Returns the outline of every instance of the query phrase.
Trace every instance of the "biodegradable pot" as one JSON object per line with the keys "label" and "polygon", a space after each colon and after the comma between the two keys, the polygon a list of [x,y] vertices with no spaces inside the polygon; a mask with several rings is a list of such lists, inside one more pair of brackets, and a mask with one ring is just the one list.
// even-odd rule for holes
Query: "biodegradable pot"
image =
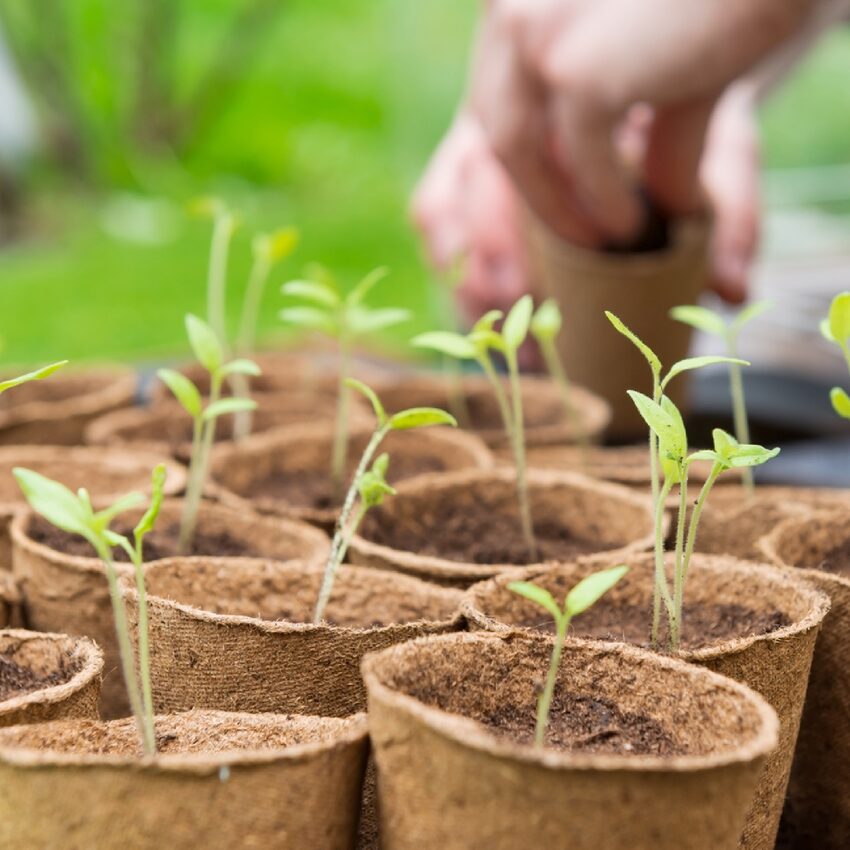
{"label": "biodegradable pot", "polygon": [[[216,447],[212,453],[211,476],[214,484],[222,488],[219,499],[235,507],[302,519],[329,529],[333,527],[339,513],[339,505],[334,504],[330,478],[330,463],[333,441],[333,427],[320,424],[277,429],[233,444]],[[447,428],[430,428],[422,430],[390,432],[378,450],[390,454],[388,480],[394,483],[429,472],[462,469],[489,469],[493,464],[492,455],[485,445],[473,435]],[[347,487],[373,430],[360,427],[351,431],[345,480]]]}
{"label": "biodegradable pot", "polygon": [[[579,438],[573,420],[565,408],[561,390],[555,382],[545,377],[522,376],[521,383],[525,434],[527,447],[575,444]],[[439,407],[459,414],[448,376],[421,372],[389,377],[377,383],[375,388],[386,409],[392,411],[421,406]],[[480,437],[500,455],[510,456],[510,447],[492,386],[484,374],[463,375],[461,383],[463,409],[470,420],[460,424]],[[610,409],[607,403],[581,386],[573,386],[573,402],[581,427],[581,433],[591,442],[598,442],[610,419]],[[506,392],[510,392],[509,384],[505,381]]]}
{"label": "biodegradable pot", "polygon": [[96,719],[103,664],[103,654],[93,641],[86,638],[72,638],[62,634],[39,633],[14,629],[0,630],[0,727],[77,718]]}
{"label": "biodegradable pot", "polygon": [[[101,711],[106,718],[118,716],[129,709],[121,673],[111,605],[104,567],[98,559],[89,555],[90,548],[83,539],[52,530],[45,521],[30,512],[17,515],[11,526],[14,571],[24,598],[26,621],[31,628],[93,637],[104,650],[106,662]],[[323,563],[330,543],[322,532],[306,524],[234,511],[221,505],[203,504],[199,516],[196,547],[209,549],[209,554],[247,555],[262,562],[297,559],[316,564]],[[175,545],[182,502],[171,500],[164,503],[155,530],[146,538],[145,549],[147,560],[156,560],[170,551],[163,545],[163,537],[169,546]],[[120,519],[112,524],[115,530],[128,532],[137,518],[130,513],[123,524]],[[127,562],[116,565],[121,574],[133,574]]]}
{"label": "biodegradable pot", "polygon": [[[74,491],[84,486],[97,503],[110,503],[130,491],[139,490],[149,492],[153,468],[164,459],[162,454],[121,449],[55,446],[25,446],[0,447],[0,570],[11,570],[11,545],[9,527],[16,513],[27,509],[27,503],[12,473],[15,467],[25,467],[59,481]],[[168,496],[182,492],[186,482],[186,470],[176,462],[168,462],[165,489]]]}
{"label": "biodegradable pot", "polygon": [[88,423],[102,414],[131,404],[136,393],[137,377],[132,370],[124,368],[110,368],[74,372],[62,370],[46,380],[29,383],[16,388],[14,393],[4,396],[0,405],[0,445],[40,444],[77,445],[83,443],[83,432]]}
{"label": "biodegradable pot", "polygon": [[[669,320],[668,312],[673,306],[696,302],[706,282],[709,230],[708,222],[701,218],[677,221],[670,228],[671,245],[667,250],[636,254],[602,253],[578,248],[557,237],[529,215],[528,233],[532,262],[545,292],[557,300],[565,320],[557,342],[568,373],[574,381],[605,399],[612,407],[612,418],[607,434],[622,440],[642,435],[646,427],[626,393],[629,388],[645,388],[649,380],[648,367],[642,355],[610,325],[604,311],[612,311],[657,353],[662,363],[670,364],[687,356],[692,331],[687,325]],[[679,406],[686,400],[687,376],[682,376],[670,385],[671,395]]]}
{"label": "biodegradable pot", "polygon": [[19,618],[19,608],[21,600],[20,593],[11,573],[4,570],[0,570],[0,629],[7,628],[11,626],[16,625]]}
{"label": "biodegradable pot", "polygon": [[154,759],[140,757],[133,719],[104,723],[84,719],[0,730],[0,847],[117,850],[153,850],[164,847],[175,850],[250,848],[351,850],[367,748],[365,716],[360,715],[347,719],[195,711],[156,718],[160,754]]}
{"label": "biodegradable pot", "polygon": [[558,740],[541,751],[531,746],[539,682],[549,663],[551,641],[519,635],[459,634],[410,642],[367,657],[362,666],[369,697],[369,725],[377,767],[383,850],[507,850],[568,847],[572,850],[730,850],[735,846],[765,758],[777,744],[776,714],[761,697],[740,684],[703,669],[628,646],[568,640],[561,663],[552,731]]}
{"label": "biodegradable pot", "polygon": [[850,676],[847,666],[847,653],[850,646],[850,576],[846,553],[850,538],[850,510],[845,509],[819,513],[804,518],[784,520],[759,542],[762,553],[771,563],[798,568],[798,572],[830,596],[832,605],[817,642],[789,790],[785,824],[788,828],[788,846],[800,850],[815,846],[824,850],[845,850],[850,839]]}
{"label": "biodegradable pot", "polygon": [[[768,759],[739,845],[750,850],[773,850],[798,732],[817,632],[829,608],[829,598],[806,581],[782,571],[729,558],[696,555],[693,559],[688,577],[682,648],[677,654],[682,660],[702,665],[753,688],[769,701],[780,719],[779,746]],[[585,562],[513,571],[469,589],[462,608],[471,628],[512,631],[517,628],[548,629],[550,620],[536,606],[506,588],[511,581],[524,580],[543,585],[560,600],[576,582],[602,567],[617,563],[611,559],[593,558]],[[653,585],[653,555],[627,559],[632,569],[610,592],[573,624],[574,632],[580,636],[648,644]]]}
{"label": "biodegradable pot", "polygon": [[[348,559],[353,563],[406,573],[444,585],[464,587],[517,566],[528,556],[520,531],[514,471],[499,469],[428,475],[399,485],[397,495],[369,514],[351,544]],[[624,557],[652,546],[653,511],[650,499],[626,488],[573,473],[530,470],[528,479],[531,508],[542,561],[565,559],[578,555],[615,550]]]}
{"label": "biodegradable pot", "polygon": [[[359,671],[359,660],[368,652],[423,636],[459,629],[459,593],[410,578],[348,566],[340,568],[326,612],[328,622],[312,626],[311,617],[323,571],[298,564],[263,564],[249,561],[196,558],[176,559],[151,564],[147,569],[153,691],[157,711],[177,711],[190,707],[212,707],[248,711],[302,712],[341,717],[365,709],[366,699]],[[370,771],[364,791],[364,811],[357,845],[362,849],[378,847],[373,777]],[[123,588],[131,623],[138,622],[137,597],[132,581],[124,579]]]}

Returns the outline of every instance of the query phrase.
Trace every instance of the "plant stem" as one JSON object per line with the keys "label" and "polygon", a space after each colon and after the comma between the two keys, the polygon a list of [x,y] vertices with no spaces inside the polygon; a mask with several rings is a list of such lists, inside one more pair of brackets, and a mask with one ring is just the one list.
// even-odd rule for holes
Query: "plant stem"
{"label": "plant stem", "polygon": [[450,410],[455,417],[461,429],[470,427],[471,417],[463,387],[462,372],[457,361],[450,357],[444,355],[442,359],[447,381],[448,397]]}
{"label": "plant stem", "polygon": [[651,636],[651,641],[653,648],[657,649],[659,645],[660,619],[662,601],[668,612],[668,618],[673,607],[673,602],[667,582],[664,559],[664,551],[663,530],[666,505],[666,500],[672,488],[672,483],[665,478],[664,484],[660,489],[658,498],[655,504],[655,534],[656,538],[655,557],[655,577],[653,599],[653,618]]}
{"label": "plant stem", "polygon": [[[659,475],[659,441],[654,431],[650,427],[649,432],[649,457],[652,501],[655,512],[654,532],[655,536],[655,559],[656,589],[653,595],[652,634],[652,644],[657,647],[658,636],[660,627],[661,605],[661,595],[658,590],[658,574],[664,575],[664,558],[663,515],[664,507],[659,508],[659,499],[663,503],[667,497],[661,497]],[[653,372],[653,401],[659,404],[661,393],[659,375]],[[658,519],[659,510],[661,510],[661,525]]]}
{"label": "plant stem", "polygon": [[[253,410],[239,410],[234,414],[233,427],[233,440],[237,442],[242,440],[249,436],[251,432],[253,424]],[[230,377],[230,383],[234,396],[240,398],[250,398],[250,381],[247,375],[240,374],[235,374]]]}
{"label": "plant stem", "polygon": [[245,357],[250,356],[254,351],[261,301],[270,269],[269,261],[261,256],[257,256],[252,265],[245,293],[237,336],[236,347],[237,355]]}
{"label": "plant stem", "polygon": [[225,314],[225,297],[229,246],[233,228],[230,214],[217,215],[214,223],[209,262],[207,290],[207,310],[209,323],[225,350],[228,350]]}
{"label": "plant stem", "polygon": [[[314,612],[313,624],[321,622],[325,607],[330,596],[337,571],[347,549],[354,532],[349,535],[346,533],[359,488],[360,482],[381,443],[389,431],[389,425],[385,424],[374,432],[361,458],[347,493],[335,526],[335,531],[325,568],[320,592]],[[355,531],[362,517],[359,517],[354,524]]]}
{"label": "plant stem", "polygon": [[571,383],[553,341],[548,339],[539,341],[539,347],[548,372],[560,389],[565,410],[581,450],[583,462],[587,461],[588,436],[574,401]]}
{"label": "plant stem", "polygon": [[691,558],[694,551],[697,531],[702,511],[711,490],[722,471],[722,467],[715,463],[712,468],[708,477],[704,483],[693,509],[690,520],[682,568],[682,583],[686,582]]}
{"label": "plant stem", "polygon": [[345,382],[350,366],[350,343],[344,334],[339,341],[339,377],[337,395],[337,407],[331,465],[331,475],[334,499],[338,500],[342,494],[345,471],[347,463],[348,445],[348,414],[350,391]]}
{"label": "plant stem", "polygon": [[[750,443],[750,435],[745,400],[741,367],[736,363],[729,363],[729,369],[730,391],[732,400],[735,435],[739,443]],[[742,469],[742,479],[743,485],[748,494],[752,494],[754,490],[754,476],[751,468],[747,467]],[[727,339],[728,356],[737,357],[737,346],[735,336],[730,333]]]}
{"label": "plant stem", "polygon": [[150,667],[149,636],[149,624],[147,600],[141,547],[137,547],[133,561],[138,599],[138,637],[139,659],[139,675],[146,733],[150,741],[153,741],[155,751],[155,739],[154,716]]}
{"label": "plant stem", "polygon": [[684,464],[680,464],[679,499],[675,548],[675,558],[673,604],[671,623],[670,645],[671,651],[677,650],[680,641],[682,618],[684,575],[684,560],[685,526],[688,502],[687,497],[688,491],[687,468]]}
{"label": "plant stem", "polygon": [[545,737],[555,688],[557,681],[557,675],[564,644],[571,617],[564,615],[556,619],[556,637],[544,688],[538,700],[535,733],[535,745],[538,749],[545,745]]}
{"label": "plant stem", "polygon": [[313,623],[318,624],[322,622],[325,610],[330,598],[338,569],[344,560],[351,541],[367,512],[368,508],[365,504],[361,504],[353,520],[340,536],[339,541],[333,552],[333,561],[329,561],[323,579],[318,600],[314,612]]}

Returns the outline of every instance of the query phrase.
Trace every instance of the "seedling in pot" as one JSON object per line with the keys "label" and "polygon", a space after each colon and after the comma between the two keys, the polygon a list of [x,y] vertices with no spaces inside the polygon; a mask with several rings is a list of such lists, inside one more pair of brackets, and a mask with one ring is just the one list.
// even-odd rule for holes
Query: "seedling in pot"
{"label": "seedling in pot", "polygon": [[[831,303],[828,317],[822,321],[820,325],[821,333],[826,340],[837,345],[844,356],[846,365],[850,371],[850,292],[845,291],[835,296]],[[838,415],[845,419],[850,419],[850,397],[844,389],[839,387],[835,387],[831,389],[830,397],[833,408]]]}
{"label": "seedling in pot", "polygon": [[[413,346],[431,349],[461,360],[477,361],[491,383],[515,461],[519,513],[523,537],[529,553],[529,562],[538,560],[538,548],[533,527],[527,483],[524,424],[518,356],[518,352],[528,334],[533,312],[532,296],[525,295],[515,303],[504,320],[501,331],[496,331],[494,325],[503,315],[499,310],[490,311],[480,318],[466,336],[454,332],[437,331],[420,334],[411,341]],[[510,388],[510,401],[490,356],[493,349],[502,354],[508,369]]]}
{"label": "seedling in pot", "polygon": [[556,635],[545,684],[538,698],[535,734],[535,746],[540,748],[544,746],[560,661],[569,627],[573,619],[590,608],[628,572],[628,566],[618,566],[589,575],[577,583],[567,594],[562,609],[549,591],[531,582],[520,581],[509,583],[508,589],[538,605],[555,619]]}
{"label": "seedling in pot", "polygon": [[[628,391],[640,414],[658,439],[664,480],[656,507],[656,551],[662,551],[661,569],[656,563],[655,582],[655,601],[662,600],[668,617],[671,650],[676,650],[680,644],[685,585],[694,548],[701,515],[709,495],[718,478],[724,471],[734,468],[748,468],[762,464],[779,454],[779,448],[767,449],[759,445],[741,443],[721,429],[713,429],[713,449],[688,453],[687,433],[679,410],[667,396],[662,395],[659,403],[641,393]],[[663,562],[663,519],[665,502],[674,487],[678,487],[679,495],[675,541],[675,560],[673,588],[671,593]],[[710,461],[712,466],[691,512],[689,523],[686,522],[689,503],[688,492],[688,476],[690,465],[696,461]],[[659,640],[658,623],[653,619],[652,644],[657,648]]]}
{"label": "seedling in pot", "polygon": [[[361,457],[353,477],[335,526],[335,532],[325,569],[318,599],[314,612],[313,623],[321,623],[331,593],[336,575],[345,557],[350,541],[369,509],[381,504],[385,496],[396,492],[386,483],[385,476],[389,460],[385,453],[372,462],[384,438],[392,431],[409,430],[438,425],[456,426],[457,422],[452,415],[441,409],[425,407],[407,409],[391,415],[387,414],[378,396],[371,388],[354,379],[346,379],[347,387],[360,391],[370,402],[376,415],[376,427]],[[355,513],[355,506],[359,495],[359,504]]]}
{"label": "seedling in pot", "polygon": [[[144,556],[143,551],[144,537],[153,529],[162,504],[166,473],[165,465],[158,465],[152,473],[152,495],[147,509],[133,530],[133,542],[108,528],[116,516],[141,505],[146,500],[142,494],[133,492],[119,499],[110,507],[95,512],[87,491],[81,488],[76,494],[60,483],[27,469],[17,467],[13,472],[28,502],[34,510],[55,526],[69,533],[80,535],[89,542],[104,565],[107,577],[124,679],[144,754],[154,755],[156,751],[153,704],[151,686],[147,603],[143,568]],[[139,676],[136,675],[130,635],[112,552],[118,547],[125,551],[133,565],[139,601],[138,643],[139,649]]]}
{"label": "seedling in pot", "polygon": [[[731,358],[737,358],[738,338],[741,330],[745,325],[772,306],[769,302],[764,301],[754,303],[740,311],[731,321],[727,322],[720,314],[701,306],[693,305],[686,305],[675,307],[670,312],[671,317],[706,333],[719,337],[724,340],[727,355]],[[729,370],[730,392],[733,406],[733,417],[736,439],[742,443],[749,443],[750,435],[740,362],[729,362]],[[752,492],[754,488],[753,472],[748,468],[742,470],[742,481],[748,492]]]}
{"label": "seedling in pot", "polygon": [[161,369],[156,372],[193,420],[193,435],[189,477],[181,520],[179,536],[179,549],[183,554],[191,550],[201,500],[206,482],[210,453],[214,442],[217,420],[220,416],[255,409],[257,404],[248,398],[233,397],[221,398],[222,385],[227,378],[234,375],[258,376],[261,370],[253,361],[243,358],[227,361],[222,343],[209,325],[194,315],[188,314],[186,318],[186,328],[190,344],[197,360],[210,375],[210,391],[206,406],[203,401],[200,392],[193,382],[183,374],[171,369]]}
{"label": "seedling in pot", "polygon": [[358,339],[398,324],[411,318],[408,310],[397,308],[374,308],[367,305],[364,300],[374,287],[387,273],[386,268],[377,268],[364,277],[347,295],[342,295],[334,279],[325,269],[313,266],[313,280],[294,280],[284,284],[281,291],[285,295],[308,302],[309,306],[288,307],[280,311],[280,319],[302,330],[317,330],[337,341],[339,354],[336,426],[331,461],[331,474],[334,491],[337,498],[342,496],[348,448],[348,423],[349,389],[346,380],[350,377],[352,346]]}

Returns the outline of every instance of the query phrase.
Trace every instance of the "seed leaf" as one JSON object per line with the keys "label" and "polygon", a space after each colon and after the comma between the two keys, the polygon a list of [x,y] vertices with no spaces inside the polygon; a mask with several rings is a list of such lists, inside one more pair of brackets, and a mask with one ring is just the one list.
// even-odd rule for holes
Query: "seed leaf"
{"label": "seed leaf", "polygon": [[570,590],[566,597],[565,608],[569,615],[575,616],[584,612],[594,604],[618,582],[630,570],[626,565],[621,565],[592,574],[584,578]]}
{"label": "seed leaf", "polygon": [[508,313],[503,324],[501,336],[507,349],[512,352],[516,352],[524,342],[528,334],[534,307],[532,297],[526,293],[512,307]]}
{"label": "seed leaf", "polygon": [[407,430],[438,425],[449,425],[453,427],[457,427],[457,421],[452,415],[442,409],[427,407],[418,407],[398,412],[390,417],[389,423],[392,430]]}
{"label": "seed leaf", "polygon": [[717,364],[735,364],[745,366],[751,365],[749,361],[725,356],[699,356],[686,358],[675,363],[664,378],[661,384],[662,390],[666,388],[672,378],[685,371],[694,370]]}
{"label": "seed leaf", "polygon": [[365,396],[371,404],[380,428],[387,423],[387,415],[384,407],[377,394],[368,386],[364,383],[354,378],[346,378],[344,382],[346,386],[359,392]]}
{"label": "seed leaf", "polygon": [[643,419],[658,437],[662,451],[677,457],[683,457],[686,450],[686,440],[682,441],[681,426],[681,420],[676,420],[661,406],[645,395],[629,389],[628,394],[632,399]]}
{"label": "seed leaf", "polygon": [[850,292],[845,291],[835,296],[830,306],[828,318],[828,327],[832,340],[843,346],[846,345],[848,337],[850,337]]}
{"label": "seed leaf", "polygon": [[716,452],[711,450],[700,450],[689,455],[686,459],[686,464],[689,465],[694,462],[705,461],[723,464],[724,462],[720,455]]}
{"label": "seed leaf", "polygon": [[160,511],[164,495],[164,488],[167,476],[167,471],[164,464],[158,464],[152,472],[151,493],[151,500],[148,508],[134,529],[134,535],[137,540],[152,530]]}
{"label": "seed leaf", "polygon": [[81,535],[91,540],[93,536],[88,524],[91,517],[82,500],[65,486],[38,473],[21,467],[15,467],[13,473],[25,497],[32,508],[52,524],[63,530]]}
{"label": "seed leaf", "polygon": [[318,330],[334,337],[337,332],[337,324],[329,313],[319,309],[307,306],[286,308],[279,311],[279,318],[284,321],[303,329]]}
{"label": "seed leaf", "polygon": [[472,330],[473,332],[482,331],[492,331],[495,323],[503,318],[503,311],[493,309],[487,312],[480,317],[474,324]]}
{"label": "seed leaf", "polygon": [[224,356],[221,343],[212,328],[203,320],[192,314],[187,314],[185,321],[187,333],[191,347],[196,358],[207,371],[213,374],[222,366]]}
{"label": "seed leaf", "polygon": [[260,234],[253,239],[252,247],[255,257],[261,257],[270,264],[274,264],[283,260],[293,253],[300,240],[300,232],[294,227],[285,227],[268,234]]}
{"label": "seed leaf", "polygon": [[17,377],[0,382],[0,394],[9,389],[32,381],[41,380],[51,375],[70,361],[63,360]]}
{"label": "seed leaf", "polygon": [[354,334],[362,335],[375,332],[409,320],[411,316],[410,311],[400,308],[383,308],[373,309],[358,305],[350,306],[347,312],[347,321],[350,329]]}
{"label": "seed leaf", "polygon": [[363,474],[358,489],[361,500],[368,509],[381,505],[387,495],[396,495],[396,490],[386,482],[385,477],[389,462],[389,456],[384,452],[374,462],[371,470]]}
{"label": "seed leaf", "polygon": [[259,366],[253,360],[242,358],[238,358],[223,365],[218,374],[223,378],[235,374],[251,376],[260,376],[262,372]]}
{"label": "seed leaf", "polygon": [[163,383],[167,386],[184,409],[194,418],[200,417],[202,407],[202,400],[198,389],[190,379],[175,370],[163,368],[157,371],[157,375]]}
{"label": "seed leaf", "polygon": [[116,516],[127,511],[136,508],[145,501],[144,496],[138,492],[131,492],[119,498],[116,502],[93,515],[90,525],[95,531],[100,534],[106,529]]}
{"label": "seed leaf", "polygon": [[562,619],[562,613],[551,593],[547,590],[533,583],[524,581],[512,582],[507,586],[509,590],[533,602],[544,609],[554,617],[556,621]]}
{"label": "seed leaf", "polygon": [[385,267],[378,267],[369,272],[349,293],[346,299],[347,304],[352,307],[361,304],[366,296],[378,282],[388,275],[389,269]]}
{"label": "seed leaf", "polygon": [[728,328],[722,316],[707,308],[696,305],[682,305],[670,309],[671,318],[709,334],[724,337]]}
{"label": "seed leaf", "polygon": [[688,443],[687,434],[682,415],[675,403],[668,396],[662,396],[660,402],[660,406],[669,417],[674,424],[675,428],[675,439],[672,445],[667,446],[668,450],[675,449],[674,454],[677,459],[683,458],[687,451],[687,445]]}
{"label": "seed leaf", "polygon": [[843,418],[850,419],[850,397],[844,389],[835,386],[830,393],[830,398],[834,411]]}
{"label": "seed leaf", "polygon": [[257,403],[251,399],[234,397],[227,397],[229,398],[220,399],[209,405],[204,411],[202,417],[203,421],[210,421],[224,415],[246,411],[251,411],[257,409]]}
{"label": "seed leaf", "polygon": [[537,340],[542,342],[554,340],[558,335],[562,326],[562,318],[560,310],[554,299],[548,298],[538,308],[531,321],[531,332]]}
{"label": "seed leaf", "polygon": [[306,280],[291,280],[281,285],[281,294],[288,296],[301,298],[324,307],[335,308],[340,304],[340,298],[336,291],[330,286],[324,283]]}
{"label": "seed leaf", "polygon": [[773,308],[773,303],[767,300],[763,300],[751,304],[739,311],[731,323],[731,329],[735,334],[745,325],[756,318],[756,317]]}
{"label": "seed leaf", "polygon": [[606,316],[617,331],[619,332],[633,343],[643,355],[649,364],[654,376],[659,376],[662,368],[660,360],[650,347],[647,345],[622,322],[619,318],[609,311],[605,311]]}
{"label": "seed leaf", "polygon": [[765,463],[780,453],[780,448],[768,449],[760,445],[748,444],[743,444],[738,447],[735,453],[730,459],[730,466],[734,468],[759,466]]}
{"label": "seed leaf", "polygon": [[457,359],[474,359],[478,353],[475,345],[469,338],[457,333],[446,331],[433,331],[420,334],[411,340],[411,345],[418,348],[428,348]]}

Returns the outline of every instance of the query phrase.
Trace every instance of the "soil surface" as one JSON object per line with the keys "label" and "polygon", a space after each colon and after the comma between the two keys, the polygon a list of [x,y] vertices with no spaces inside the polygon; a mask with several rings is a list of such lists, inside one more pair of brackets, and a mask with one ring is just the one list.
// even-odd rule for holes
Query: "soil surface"
{"label": "soil surface", "polygon": [[827,572],[843,576],[850,578],[850,538],[839,545],[830,550],[823,558],[821,562],[817,564],[817,568]]}
{"label": "soil surface", "polygon": [[[469,427],[474,430],[490,431],[503,429],[504,425],[495,399],[484,395],[466,396],[465,403],[469,418]],[[563,415],[561,408],[555,404],[542,410],[534,409],[526,411],[525,428],[541,427],[558,424],[561,420]],[[436,406],[445,406],[445,401]]]}
{"label": "soil surface", "polygon": [[[215,531],[200,529],[196,532],[191,551],[184,553],[179,552],[178,546],[179,524],[175,522],[155,529],[145,537],[143,550],[145,562],[176,556],[180,554],[234,557],[264,557],[264,551],[251,545],[250,541],[237,539],[224,529]],[[31,538],[36,542],[67,555],[86,557],[96,557],[93,547],[82,537],[62,531],[40,517],[36,517],[31,521],[28,531]],[[118,533],[124,535],[132,542],[132,525],[116,521],[111,528]],[[127,554],[119,547],[112,551],[116,562],[130,562]]]}
{"label": "soil surface", "polygon": [[26,695],[42,689],[67,682],[80,670],[80,663],[63,658],[60,667],[48,674],[40,673],[26,667],[21,667],[6,654],[0,654],[0,702],[14,697]]}

